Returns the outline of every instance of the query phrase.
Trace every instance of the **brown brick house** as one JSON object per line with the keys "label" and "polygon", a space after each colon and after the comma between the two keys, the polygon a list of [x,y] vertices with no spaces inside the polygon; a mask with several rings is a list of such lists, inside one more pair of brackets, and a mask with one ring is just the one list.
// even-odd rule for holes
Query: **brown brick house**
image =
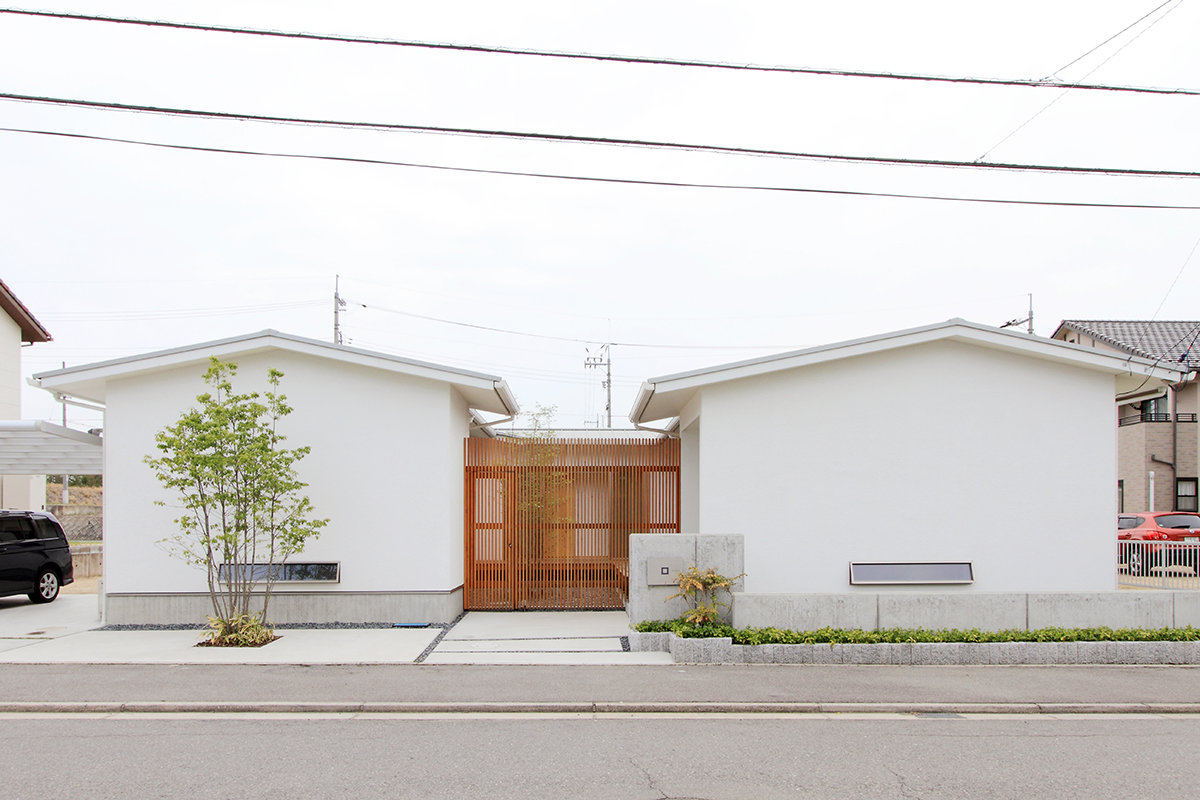
{"label": "brown brick house", "polygon": [[1052,337],[1069,343],[1158,360],[1165,366],[1185,371],[1187,376],[1180,384],[1146,393],[1132,392],[1118,398],[1118,508],[1122,511],[1199,511],[1197,481],[1200,472],[1197,415],[1200,411],[1200,385],[1197,374],[1200,369],[1200,321],[1063,320]]}

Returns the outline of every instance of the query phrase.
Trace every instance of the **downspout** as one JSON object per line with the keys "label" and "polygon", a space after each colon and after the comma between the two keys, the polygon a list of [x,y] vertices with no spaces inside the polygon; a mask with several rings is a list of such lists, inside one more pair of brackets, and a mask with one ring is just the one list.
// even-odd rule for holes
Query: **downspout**
{"label": "downspout", "polygon": [[40,380],[31,377],[26,379],[26,383],[30,386],[34,388],[42,389],[50,393],[55,400],[65,405],[69,405],[96,411],[105,412],[106,406],[86,402],[76,399],[63,392],[43,387]]}
{"label": "downspout", "polygon": [[637,404],[629,416],[630,421],[636,430],[654,433],[665,436],[669,438],[680,438],[680,434],[665,430],[642,425],[638,420],[655,393],[655,385],[648,382],[644,382],[638,398],[645,397],[642,401]]}
{"label": "downspout", "polygon": [[665,437],[679,439],[681,434],[670,431],[641,425],[640,423],[634,422],[634,427],[636,430],[650,432],[666,436]]}
{"label": "downspout", "polygon": [[504,380],[493,381],[493,389],[510,416],[494,420],[476,423],[469,426],[470,430],[486,429],[496,425],[514,421],[520,412],[519,406]]}

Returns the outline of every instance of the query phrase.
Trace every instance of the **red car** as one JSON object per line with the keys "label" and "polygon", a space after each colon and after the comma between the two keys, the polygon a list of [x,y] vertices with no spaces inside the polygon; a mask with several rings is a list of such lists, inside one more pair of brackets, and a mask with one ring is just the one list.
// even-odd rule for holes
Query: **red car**
{"label": "red car", "polygon": [[1200,549],[1200,514],[1170,511],[1118,515],[1118,533],[1119,561],[1123,570],[1135,575],[1147,574],[1153,567],[1179,565],[1197,569]]}

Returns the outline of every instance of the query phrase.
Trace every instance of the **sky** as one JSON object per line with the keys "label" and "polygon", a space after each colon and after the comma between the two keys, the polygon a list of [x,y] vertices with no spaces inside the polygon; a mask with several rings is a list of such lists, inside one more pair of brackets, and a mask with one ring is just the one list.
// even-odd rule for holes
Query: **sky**
{"label": "sky", "polygon": [[[0,276],[55,337],[22,351],[25,375],[271,328],[330,341],[335,277],[346,304],[340,323],[349,345],[503,376],[524,408],[556,406],[556,428],[604,425],[603,371],[584,364],[612,345],[612,425],[624,428],[638,386],[645,378],[961,317],[993,326],[1025,317],[1032,293],[1036,334],[1050,336],[1061,319],[1200,319],[1200,210],[1080,208],[585,182],[354,163],[195,152],[0,130]],[[0,93],[299,118],[562,134],[843,155],[1200,172],[1200,97],[751,72],[282,39],[0,14]],[[643,2],[164,2],[40,0],[33,8],[97,15],[429,42],[851,70],[1200,89],[1200,1],[975,3]],[[849,163],[467,136],[227,121],[76,108],[0,100],[0,126],[203,147],[359,158],[489,170],[640,180],[1066,202],[1200,206],[1200,179],[1061,174]],[[23,417],[61,421],[62,409],[45,391],[24,388]],[[69,425],[84,429],[102,424],[97,413],[71,408]],[[412,425],[381,408],[379,422]]]}

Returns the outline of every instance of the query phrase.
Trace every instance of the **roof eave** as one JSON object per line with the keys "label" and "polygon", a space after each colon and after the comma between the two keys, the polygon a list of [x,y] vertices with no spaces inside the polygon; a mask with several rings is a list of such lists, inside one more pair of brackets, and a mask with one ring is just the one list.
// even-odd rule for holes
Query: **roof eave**
{"label": "roof eave", "polygon": [[52,341],[53,338],[49,332],[31,313],[2,280],[0,280],[0,306],[21,329],[22,341],[31,344]]}

